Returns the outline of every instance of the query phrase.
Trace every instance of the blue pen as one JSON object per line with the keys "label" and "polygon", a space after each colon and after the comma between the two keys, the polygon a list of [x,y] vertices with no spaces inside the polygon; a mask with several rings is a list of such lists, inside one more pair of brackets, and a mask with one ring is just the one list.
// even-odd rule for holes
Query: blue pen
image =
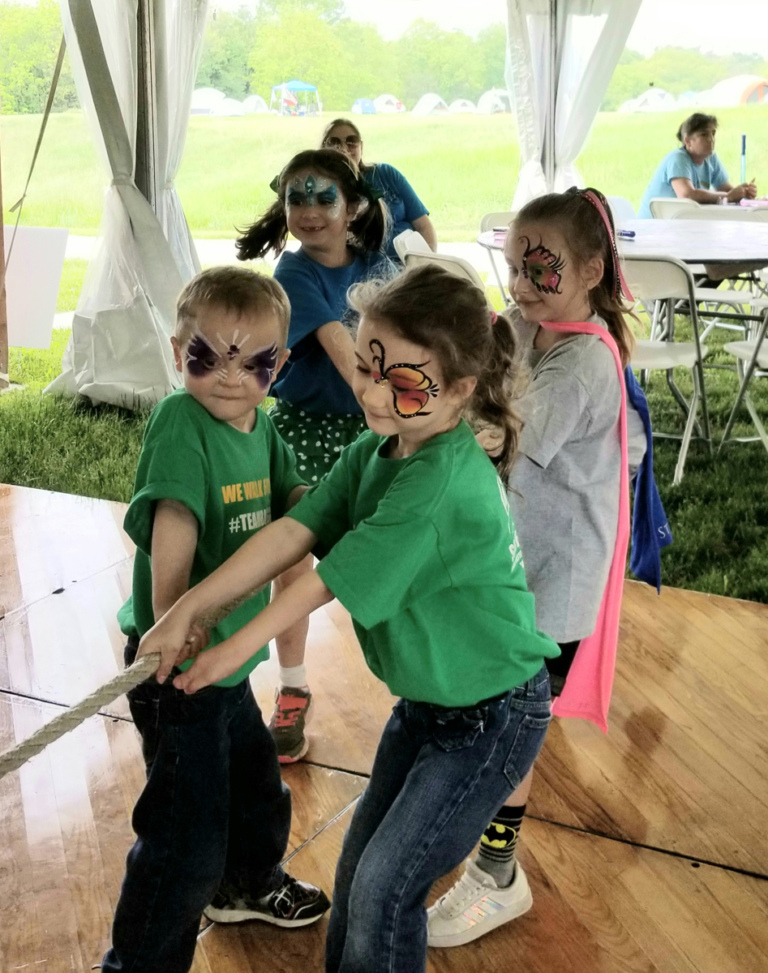
{"label": "blue pen", "polygon": [[622,229],[617,230],[617,237],[624,239],[634,239],[636,235],[635,231]]}
{"label": "blue pen", "polygon": [[741,153],[741,182],[744,183],[746,182],[746,134],[742,134]]}

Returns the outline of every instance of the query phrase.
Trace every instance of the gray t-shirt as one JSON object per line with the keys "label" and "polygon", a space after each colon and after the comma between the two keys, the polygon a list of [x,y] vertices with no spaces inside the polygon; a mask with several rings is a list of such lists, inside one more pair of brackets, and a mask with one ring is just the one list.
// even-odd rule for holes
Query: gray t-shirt
{"label": "gray t-shirt", "polygon": [[[612,352],[596,335],[578,335],[562,339],[543,355],[532,348],[537,328],[518,321],[517,330],[531,367],[531,382],[518,408],[525,422],[518,455],[509,479],[509,498],[521,544],[528,585],[535,597],[537,627],[561,643],[579,640],[593,633],[613,554],[617,532],[621,454],[618,423],[621,403],[621,389]],[[642,457],[642,422],[627,424],[633,455]],[[604,322],[596,316],[589,320],[604,326]]]}

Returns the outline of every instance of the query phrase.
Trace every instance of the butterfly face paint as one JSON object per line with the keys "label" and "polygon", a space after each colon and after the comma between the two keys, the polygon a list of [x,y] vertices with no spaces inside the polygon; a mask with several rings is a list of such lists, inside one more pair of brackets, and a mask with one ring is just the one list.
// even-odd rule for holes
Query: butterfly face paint
{"label": "butterfly face paint", "polygon": [[394,409],[398,416],[406,419],[432,414],[424,409],[430,398],[438,396],[439,388],[422,369],[429,361],[417,365],[408,363],[394,364],[387,367],[385,363],[385,351],[381,341],[374,339],[368,343],[373,355],[374,367],[371,372],[371,376],[378,385],[387,382],[392,392]]}
{"label": "butterfly face paint", "polygon": [[188,373],[195,378],[201,378],[214,374],[222,382],[227,381],[229,374],[229,362],[237,361],[236,377],[241,385],[250,379],[254,380],[261,390],[267,391],[272,381],[278,360],[278,348],[275,343],[265,348],[256,350],[252,355],[244,357],[244,349],[253,336],[245,335],[241,341],[237,330],[227,338],[216,332],[217,349],[201,332],[193,335],[184,352]]}
{"label": "butterfly face paint", "polygon": [[326,177],[311,172],[305,175],[301,174],[291,178],[286,188],[285,202],[288,209],[318,206],[323,208],[325,212],[331,219],[335,219],[340,215],[342,206],[342,198],[336,183]]}
{"label": "butterfly face paint", "polygon": [[565,260],[558,253],[554,253],[543,246],[541,239],[536,247],[532,247],[530,240],[526,237],[521,237],[526,243],[526,249],[522,257],[521,266],[523,277],[530,280],[533,285],[539,292],[547,294],[560,294],[561,272],[565,265]]}

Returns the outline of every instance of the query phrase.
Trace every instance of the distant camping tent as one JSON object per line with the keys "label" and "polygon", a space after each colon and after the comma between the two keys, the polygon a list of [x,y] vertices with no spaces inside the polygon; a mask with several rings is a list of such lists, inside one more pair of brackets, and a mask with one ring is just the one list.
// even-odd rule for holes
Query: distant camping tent
{"label": "distant camping tent", "polygon": [[215,107],[225,100],[226,96],[224,92],[210,87],[206,87],[195,90],[192,94],[190,112],[194,115],[210,115],[215,114]]}
{"label": "distant camping tent", "polygon": [[219,117],[237,117],[245,115],[246,113],[243,103],[233,98],[225,98],[216,105],[212,114]]}
{"label": "distant camping tent", "polygon": [[248,114],[255,113],[264,113],[269,112],[269,108],[264,99],[259,94],[253,94],[244,99],[243,104],[244,111]]}
{"label": "distant camping tent", "polygon": [[376,114],[376,107],[374,102],[372,99],[364,98],[359,98],[352,105],[351,111],[356,114]]}
{"label": "distant camping tent", "polygon": [[653,87],[646,90],[638,97],[625,102],[617,110],[622,113],[653,112],[670,111],[681,107],[675,97],[664,89]]}
{"label": "distant camping tent", "polygon": [[768,79],[753,75],[741,75],[721,81],[708,90],[700,93],[696,99],[696,103],[701,106],[720,107],[761,104],[768,104]]}
{"label": "distant camping tent", "polygon": [[493,88],[483,93],[480,97],[477,104],[477,113],[482,114],[507,113],[512,111],[511,98],[509,92],[505,89]]}
{"label": "distant camping tent", "polygon": [[397,113],[406,111],[406,107],[401,101],[391,94],[380,94],[374,101],[375,108],[377,113]]}
{"label": "distant camping tent", "polygon": [[318,95],[317,86],[294,79],[290,81],[278,84],[272,87],[271,91],[270,110],[277,112],[278,114],[301,115],[319,114],[321,107]]}
{"label": "distant camping tent", "polygon": [[432,114],[447,113],[448,109],[444,100],[438,95],[434,93],[425,93],[418,101],[412,111],[412,115],[419,115],[423,116]]}
{"label": "distant camping tent", "polygon": [[467,99],[456,99],[448,106],[448,111],[452,113],[476,113],[477,109],[473,102]]}

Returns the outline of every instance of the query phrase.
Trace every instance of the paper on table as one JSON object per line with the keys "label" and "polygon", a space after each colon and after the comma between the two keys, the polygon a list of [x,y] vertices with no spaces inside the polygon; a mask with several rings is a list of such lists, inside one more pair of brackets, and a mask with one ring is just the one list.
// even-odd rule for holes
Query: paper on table
{"label": "paper on table", "polygon": [[[8,330],[8,343],[10,347],[49,348],[53,323],[68,234],[68,229],[29,227],[18,226],[7,269],[6,284],[6,295]],[[4,226],[5,255],[8,259],[14,227]]]}

